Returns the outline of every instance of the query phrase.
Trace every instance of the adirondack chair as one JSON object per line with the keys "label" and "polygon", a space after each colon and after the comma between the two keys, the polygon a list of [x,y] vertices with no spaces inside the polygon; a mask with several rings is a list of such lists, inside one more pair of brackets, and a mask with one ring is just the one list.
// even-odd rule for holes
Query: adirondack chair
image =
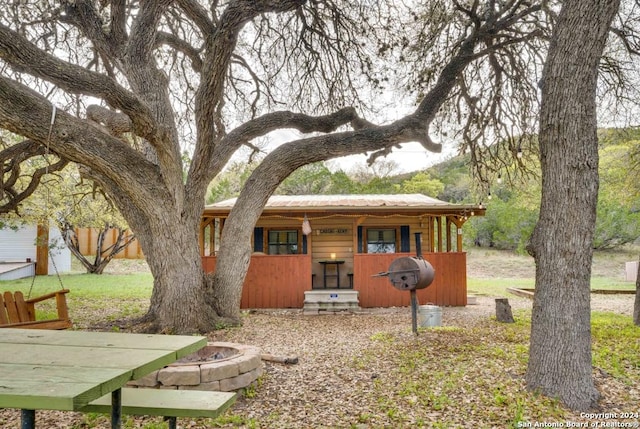
{"label": "adirondack chair", "polygon": [[[7,291],[0,295],[0,328],[17,328],[40,329],[66,329],[72,327],[72,323],[69,317],[66,299],[66,295],[69,291],[67,288],[41,296],[25,300],[22,292],[18,291],[14,293]],[[35,318],[36,313],[35,308],[35,304],[53,298],[56,300],[57,314],[57,319],[42,320],[36,321]]]}

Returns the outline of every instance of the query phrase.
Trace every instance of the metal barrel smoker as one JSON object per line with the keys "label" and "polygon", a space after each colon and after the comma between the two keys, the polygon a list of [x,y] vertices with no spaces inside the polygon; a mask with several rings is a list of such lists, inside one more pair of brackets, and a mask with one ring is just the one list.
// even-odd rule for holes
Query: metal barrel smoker
{"label": "metal barrel smoker", "polygon": [[376,276],[387,276],[394,287],[399,290],[411,292],[412,329],[417,336],[417,318],[418,304],[416,290],[426,288],[433,282],[435,275],[435,271],[430,263],[422,257],[421,244],[421,233],[415,233],[416,247],[416,257],[409,256],[397,258],[391,263],[387,272],[380,273]]}

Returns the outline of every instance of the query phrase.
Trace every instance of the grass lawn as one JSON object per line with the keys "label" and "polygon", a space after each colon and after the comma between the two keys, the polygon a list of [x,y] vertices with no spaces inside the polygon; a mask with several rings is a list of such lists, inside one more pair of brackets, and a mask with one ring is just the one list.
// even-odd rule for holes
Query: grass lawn
{"label": "grass lawn", "polygon": [[[395,369],[380,378],[378,387],[381,409],[397,427],[454,428],[474,427],[517,428],[533,422],[550,422],[587,421],[563,407],[555,400],[525,390],[524,379],[528,358],[528,346],[531,315],[521,311],[515,314],[516,324],[485,323],[466,329],[454,326],[435,328],[428,340],[406,341],[398,337],[381,335],[374,338],[373,346],[364,353],[371,356],[394,356],[390,367]],[[593,313],[593,364],[599,374],[607,374],[597,379],[601,389],[604,384],[609,393],[616,391],[617,397],[613,401],[628,397],[625,388],[634,389],[640,382],[640,344],[637,327],[633,326],[630,319],[607,313]],[[403,406],[407,401],[419,409],[432,411],[412,417],[411,409]]]}
{"label": "grass lawn", "polygon": [[[27,296],[35,297],[64,288],[70,290],[67,299],[71,318],[76,328],[83,329],[98,322],[105,322],[129,317],[142,316],[148,307],[153,284],[153,279],[150,273],[89,275],[91,274],[62,274],[59,281],[57,276],[39,276],[34,279],[29,278],[10,281],[0,281],[0,290],[22,291]],[[55,301],[51,300],[39,303],[36,307],[38,312],[37,319],[56,317]]]}
{"label": "grass lawn", "polygon": [[[468,270],[468,291],[482,296],[510,296],[506,289],[510,287],[524,288],[529,289],[535,287],[535,264],[533,258],[527,255],[518,255],[508,252],[482,248],[471,248],[467,250]],[[635,283],[624,281],[625,262],[638,260],[640,248],[636,246],[631,246],[615,251],[598,251],[594,252],[592,267],[591,289],[618,290],[635,290]]]}

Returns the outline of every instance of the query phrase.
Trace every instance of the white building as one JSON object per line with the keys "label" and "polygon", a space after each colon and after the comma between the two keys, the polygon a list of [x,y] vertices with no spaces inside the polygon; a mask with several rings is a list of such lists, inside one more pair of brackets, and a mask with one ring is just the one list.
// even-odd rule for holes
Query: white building
{"label": "white building", "polygon": [[[0,228],[0,280],[9,280],[32,276],[35,271],[35,262],[37,262],[37,226],[24,226],[17,229],[7,228]],[[49,228],[48,274],[54,274],[58,272],[68,272],[71,268],[71,253],[66,246],[59,230],[53,226]]]}

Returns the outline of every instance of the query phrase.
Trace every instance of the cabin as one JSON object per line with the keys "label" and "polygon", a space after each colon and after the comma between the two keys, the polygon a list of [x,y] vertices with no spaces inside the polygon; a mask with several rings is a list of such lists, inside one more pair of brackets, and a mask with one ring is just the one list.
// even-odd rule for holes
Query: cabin
{"label": "cabin", "polygon": [[[472,216],[484,216],[485,208],[481,205],[453,204],[418,194],[393,195],[319,195],[271,196],[254,229],[252,244],[254,250],[243,288],[241,308],[303,308],[307,311],[410,306],[410,293],[395,289],[384,274],[395,259],[404,256],[416,256],[418,251],[435,269],[435,280],[428,288],[417,290],[418,304],[434,304],[440,306],[465,306],[467,301],[466,254],[463,250],[462,225]],[[200,230],[200,245],[203,267],[208,273],[215,270],[220,233],[236,200],[228,199],[205,207]]]}

